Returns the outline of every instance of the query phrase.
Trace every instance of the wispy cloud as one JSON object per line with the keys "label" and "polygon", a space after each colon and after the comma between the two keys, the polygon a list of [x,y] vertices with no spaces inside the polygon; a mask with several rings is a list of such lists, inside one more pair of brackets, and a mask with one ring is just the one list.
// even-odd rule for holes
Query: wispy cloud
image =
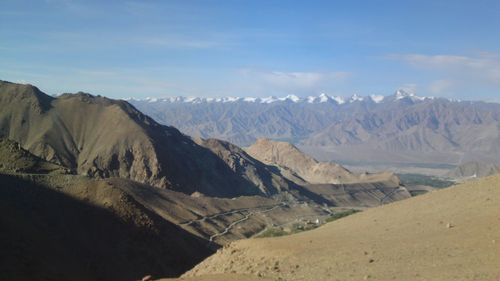
{"label": "wispy cloud", "polygon": [[422,68],[433,71],[439,71],[447,75],[456,77],[459,76],[468,76],[475,79],[482,79],[488,82],[500,85],[500,55],[495,53],[482,52],[476,56],[450,55],[435,55],[413,54],[397,54],[389,55],[388,58],[402,61],[412,66]]}
{"label": "wispy cloud", "polygon": [[443,79],[439,79],[441,80],[436,80],[429,84],[429,91],[433,94],[438,95],[442,95],[448,93],[453,87],[455,83],[454,81]]}
{"label": "wispy cloud", "polygon": [[420,78],[419,89],[426,94],[441,96],[460,97],[464,93],[473,94],[478,97],[488,96],[500,92],[500,53],[482,52],[473,55],[465,55],[445,54],[437,55],[415,54],[396,54],[388,55],[387,58],[393,60],[400,61],[421,72],[417,74]]}
{"label": "wispy cloud", "polygon": [[305,88],[315,86],[327,80],[331,81],[335,80],[344,79],[348,77],[350,73],[344,72],[330,72],[326,73],[322,72],[288,72],[272,71],[274,72],[261,73],[265,80],[273,84],[280,85],[294,85],[298,87],[303,87]]}
{"label": "wispy cloud", "polygon": [[341,71],[329,72],[315,72],[293,71],[289,72],[283,71],[267,71],[251,69],[241,69],[240,72],[244,77],[249,79],[258,84],[268,92],[280,94],[289,93],[294,93],[298,94],[303,93],[308,93],[320,91],[326,91],[334,85],[342,82],[349,78],[352,74],[348,72]]}

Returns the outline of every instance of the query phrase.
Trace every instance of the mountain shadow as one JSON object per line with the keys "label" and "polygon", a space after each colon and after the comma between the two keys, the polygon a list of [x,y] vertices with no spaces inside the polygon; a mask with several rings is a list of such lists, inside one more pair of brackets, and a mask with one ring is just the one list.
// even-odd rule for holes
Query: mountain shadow
{"label": "mountain shadow", "polygon": [[[94,187],[87,185],[77,193],[89,192],[89,196],[79,200],[71,196],[26,179],[25,176],[0,174],[0,247],[0,280],[72,280],[76,281],[99,280],[105,281],[136,280],[147,274],[155,276],[177,276],[192,267],[214,251],[205,247],[206,241],[192,235],[141,206],[131,198],[116,190],[107,190],[101,186]],[[92,196],[99,197],[105,207],[98,206]]]}

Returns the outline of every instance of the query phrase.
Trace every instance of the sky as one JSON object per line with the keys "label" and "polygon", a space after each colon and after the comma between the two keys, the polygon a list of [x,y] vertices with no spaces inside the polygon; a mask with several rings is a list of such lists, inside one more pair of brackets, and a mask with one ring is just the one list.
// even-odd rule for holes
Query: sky
{"label": "sky", "polygon": [[405,89],[422,96],[435,96],[469,100],[500,101],[500,1],[423,0],[391,1],[334,1],[238,0],[102,1],[50,0],[42,1],[2,0],[0,11],[0,80],[32,84],[49,94],[83,91],[115,98],[136,97],[198,96],[207,97],[238,96],[283,96],[291,94],[305,96],[323,93],[342,96],[359,95],[390,95],[398,89]]}

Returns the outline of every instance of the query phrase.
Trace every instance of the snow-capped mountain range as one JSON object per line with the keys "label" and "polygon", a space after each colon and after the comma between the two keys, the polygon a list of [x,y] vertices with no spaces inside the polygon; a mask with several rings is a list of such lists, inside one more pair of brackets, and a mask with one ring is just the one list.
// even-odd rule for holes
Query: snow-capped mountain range
{"label": "snow-capped mountain range", "polygon": [[195,104],[200,103],[232,103],[237,102],[260,103],[267,104],[279,102],[306,103],[314,104],[317,103],[334,103],[338,105],[363,101],[367,101],[375,103],[381,103],[387,101],[391,101],[404,99],[408,99],[412,101],[422,101],[428,99],[434,99],[434,97],[420,97],[413,93],[401,89],[396,91],[393,95],[389,96],[378,95],[362,96],[355,94],[349,97],[333,96],[322,93],[316,96],[299,97],[295,95],[288,95],[284,97],[279,97],[271,96],[262,98],[258,97],[221,97],[217,98],[209,97],[185,97],[181,96],[161,98],[148,97],[144,99],[126,98],[127,101],[144,101],[153,103],[157,102],[172,103],[191,103]]}
{"label": "snow-capped mountain range", "polygon": [[275,97],[263,98],[188,98],[180,97],[160,99],[128,100],[131,104],[161,123],[174,126],[186,134],[206,138],[217,138],[227,140],[241,146],[249,146],[261,137],[290,141],[304,148],[310,148],[309,153],[317,152],[316,157],[321,157],[325,160],[353,162],[433,162],[451,164],[467,160],[496,161],[500,155],[500,104],[496,103],[461,101],[442,98],[422,97],[403,90],[399,90],[390,96],[373,95],[364,97],[356,95],[346,98],[321,94],[317,96],[299,97],[292,95],[280,98]]}

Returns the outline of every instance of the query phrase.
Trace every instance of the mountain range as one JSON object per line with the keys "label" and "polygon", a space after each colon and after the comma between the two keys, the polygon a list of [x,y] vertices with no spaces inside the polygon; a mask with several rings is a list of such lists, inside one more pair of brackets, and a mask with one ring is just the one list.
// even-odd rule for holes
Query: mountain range
{"label": "mountain range", "polygon": [[500,104],[483,102],[464,101],[441,98],[421,97],[403,90],[399,90],[390,96],[376,96],[362,97],[355,95],[349,98],[333,97],[325,94],[303,98],[292,96],[281,98],[185,98],[181,97],[160,99],[129,100],[129,102],[162,124],[173,125],[186,134],[197,137],[223,139],[243,147],[251,145],[259,138],[267,138],[291,142],[301,149],[321,160],[334,161],[350,165],[383,164],[393,165],[442,166],[447,168],[471,161],[495,163],[500,155]]}
{"label": "mountain range", "polygon": [[[192,267],[219,247],[237,239],[248,238],[277,225],[285,227],[308,226],[313,218],[319,223],[325,221],[336,209],[372,207],[411,197],[410,193],[392,173],[354,173],[337,164],[320,162],[290,144],[263,139],[247,150],[224,140],[191,137],[170,126],[162,125],[127,102],[80,92],[51,97],[34,86],[0,81],[0,226],[0,244],[4,255],[0,261],[0,280],[135,280],[149,273],[158,276],[176,276]],[[268,146],[275,153],[268,157]]]}
{"label": "mountain range", "polygon": [[[34,86],[0,81],[0,246],[3,254],[0,258],[0,280],[136,280],[151,274],[157,277],[177,277],[184,272],[187,280],[316,280],[329,279],[333,274],[345,280],[383,280],[400,277],[406,280],[458,280],[454,274],[481,273],[484,280],[496,280],[495,238],[498,230],[491,227],[496,220],[498,176],[438,192],[428,186],[404,186],[395,174],[388,172],[374,173],[353,171],[335,162],[325,162],[306,154],[299,145],[260,137],[246,149],[221,139],[191,137],[170,126],[160,124],[128,102],[82,93],[48,96]],[[360,112],[388,103],[414,111],[432,102],[440,114],[456,103],[465,107],[464,103],[443,100],[436,105],[437,99],[423,99],[408,95],[400,98],[396,95],[393,100],[354,101],[336,106],[349,120],[346,109],[339,109],[348,105]],[[494,124],[495,114],[486,115],[481,107],[474,122],[469,120],[471,112],[457,112],[443,118],[461,124],[478,124]],[[458,172],[463,175],[479,170],[494,172],[497,167],[484,169],[477,165],[464,165]],[[236,240],[278,233],[282,235],[318,228],[284,238]],[[355,210],[367,210],[362,213],[322,227],[328,221],[350,214]],[[325,105],[325,113],[335,103],[305,103],[314,106]],[[431,122],[424,127],[440,133],[440,127]],[[377,114],[389,120],[390,113],[378,108]],[[384,120],[372,128],[398,124]],[[396,202],[428,191],[434,191],[417,198]],[[282,102],[259,103],[259,105],[278,105]],[[469,139],[479,141],[482,135],[476,134]],[[421,124],[417,117],[409,123]],[[477,131],[488,137],[490,132]]]}

